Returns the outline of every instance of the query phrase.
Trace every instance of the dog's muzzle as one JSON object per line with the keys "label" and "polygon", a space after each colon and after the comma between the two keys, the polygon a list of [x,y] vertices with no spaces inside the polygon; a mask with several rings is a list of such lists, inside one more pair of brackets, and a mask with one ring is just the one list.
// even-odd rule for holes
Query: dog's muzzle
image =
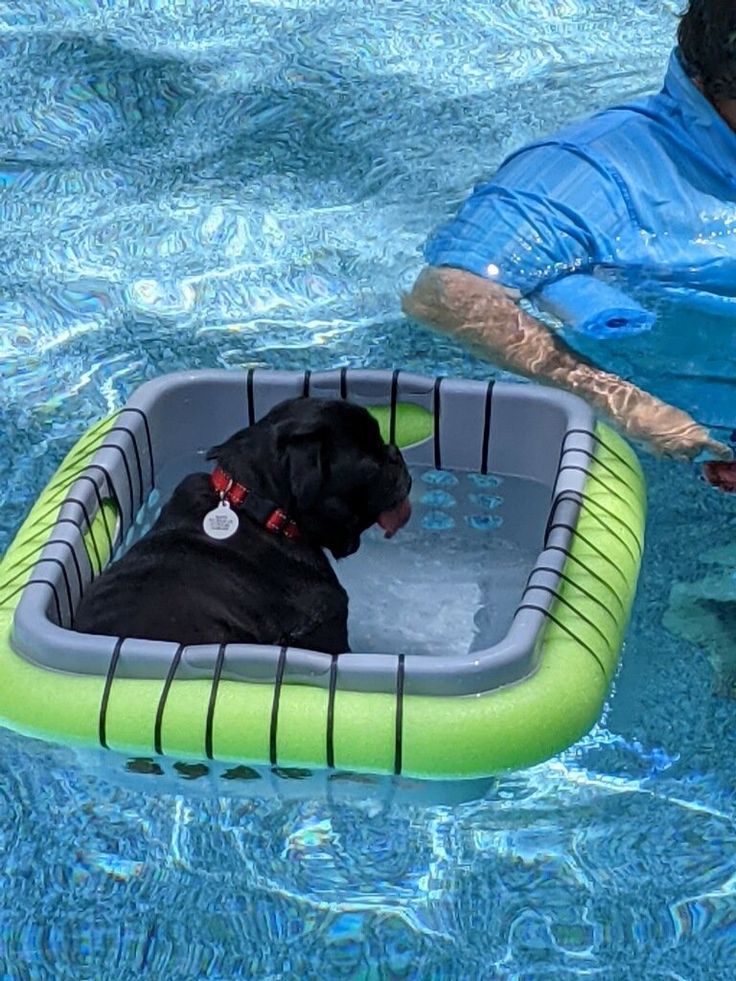
{"label": "dog's muzzle", "polygon": [[377,520],[378,525],[383,529],[385,533],[384,537],[388,539],[392,537],[402,528],[406,525],[411,516],[411,506],[408,496],[401,503],[394,508],[381,513]]}
{"label": "dog's muzzle", "polygon": [[391,538],[409,522],[412,512],[409,496],[412,485],[412,480],[400,450],[392,443],[385,447],[386,468],[384,474],[386,486],[391,488],[391,492],[384,495],[383,502],[394,505],[379,513],[376,522],[385,532],[384,538]]}

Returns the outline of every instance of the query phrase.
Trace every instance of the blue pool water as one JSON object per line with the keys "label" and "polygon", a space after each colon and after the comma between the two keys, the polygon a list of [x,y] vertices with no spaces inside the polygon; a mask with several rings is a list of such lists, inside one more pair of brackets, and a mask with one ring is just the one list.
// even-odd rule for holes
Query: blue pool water
{"label": "blue pool water", "polygon": [[[0,4],[0,544],[3,549],[71,441],[143,380],[164,371],[202,366],[404,366],[431,373],[487,377],[488,367],[458,347],[401,320],[396,292],[413,279],[423,236],[508,149],[566,119],[659,84],[680,4],[653,0],[456,0],[444,6],[429,2],[175,0],[17,0]],[[616,688],[601,725],[577,747],[544,765],[494,781],[482,799],[452,806],[421,806],[371,798],[356,802],[308,792],[300,799],[250,798],[226,786],[139,776],[124,781],[70,752],[0,731],[0,849],[2,860],[0,975],[10,978],[558,978],[724,978],[733,976],[736,910],[735,716],[729,643],[736,622],[726,601],[736,596],[736,509],[696,481],[688,468],[646,460],[652,514],[641,586]],[[718,371],[736,371],[727,351]]]}

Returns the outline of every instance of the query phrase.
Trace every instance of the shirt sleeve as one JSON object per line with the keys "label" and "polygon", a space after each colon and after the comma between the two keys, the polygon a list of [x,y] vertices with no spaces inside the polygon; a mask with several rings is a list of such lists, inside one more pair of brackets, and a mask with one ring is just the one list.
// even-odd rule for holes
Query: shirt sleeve
{"label": "shirt sleeve", "polygon": [[430,265],[456,267],[496,281],[525,295],[568,273],[583,271],[598,263],[612,260],[615,228],[625,219],[626,209],[614,175],[582,149],[558,144],[537,144],[519,151],[503,164],[491,182],[478,185],[451,221],[438,229],[425,246],[425,258]]}

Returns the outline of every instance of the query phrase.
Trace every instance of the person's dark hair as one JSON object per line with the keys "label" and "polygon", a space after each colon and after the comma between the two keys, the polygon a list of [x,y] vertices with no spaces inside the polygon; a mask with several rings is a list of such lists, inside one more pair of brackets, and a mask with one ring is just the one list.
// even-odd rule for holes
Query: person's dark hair
{"label": "person's dark hair", "polygon": [[678,31],[678,42],[681,55],[689,74],[700,81],[709,98],[731,99],[736,98],[736,2],[732,0],[690,0],[688,8],[681,18]]}

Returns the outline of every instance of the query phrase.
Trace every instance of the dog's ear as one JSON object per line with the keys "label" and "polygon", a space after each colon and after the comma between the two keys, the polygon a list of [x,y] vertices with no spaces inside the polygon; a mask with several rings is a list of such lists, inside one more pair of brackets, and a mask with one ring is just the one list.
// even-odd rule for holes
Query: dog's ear
{"label": "dog's ear", "polygon": [[291,492],[297,507],[301,511],[310,510],[316,505],[325,483],[329,478],[330,471],[329,432],[325,427],[294,431],[291,427],[285,428],[277,436],[277,449],[285,460]]}

